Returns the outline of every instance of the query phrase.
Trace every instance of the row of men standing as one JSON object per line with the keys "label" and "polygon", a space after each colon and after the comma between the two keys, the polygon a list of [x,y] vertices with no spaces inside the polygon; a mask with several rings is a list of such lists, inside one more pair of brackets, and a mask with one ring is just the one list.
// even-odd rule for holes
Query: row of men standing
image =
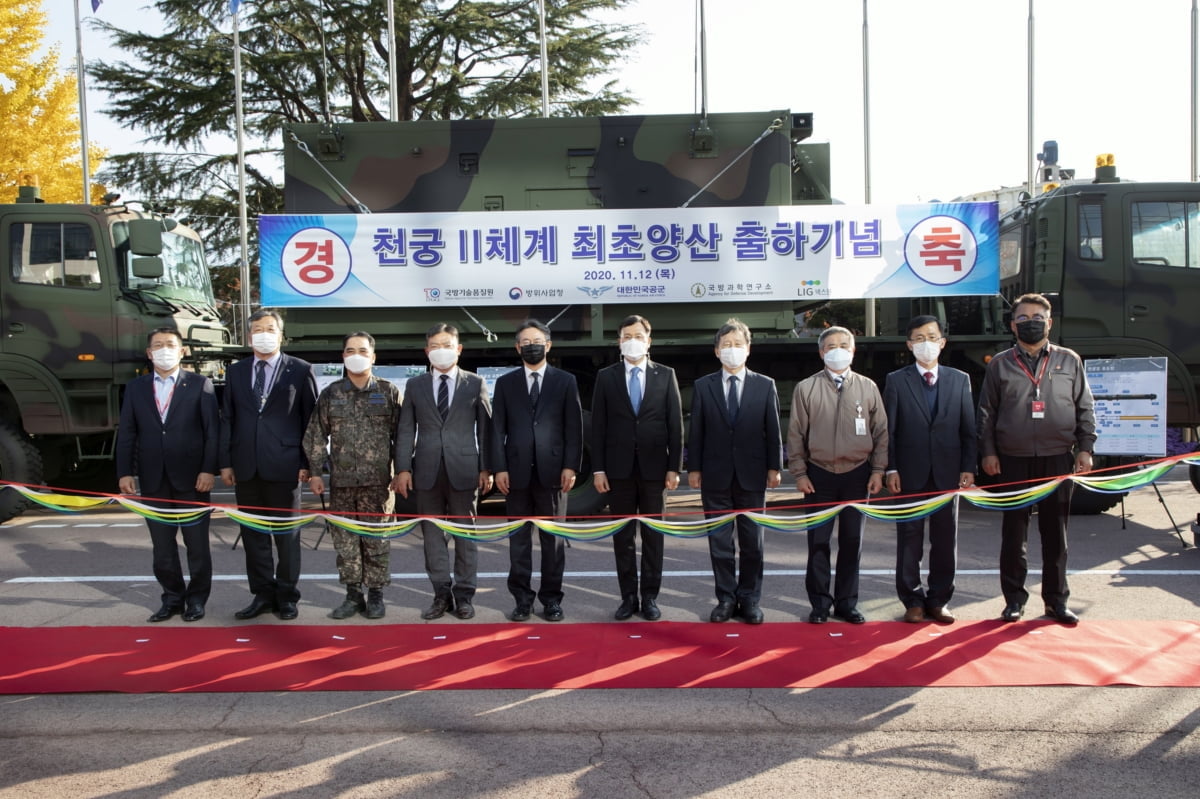
{"label": "row of men standing", "polygon": [[[426,351],[434,371],[409,381],[406,403],[394,385],[371,375],[375,344],[368,334],[352,334],[343,342],[346,376],[317,397],[309,364],[281,353],[282,321],[273,311],[259,311],[250,320],[255,355],[230,367],[221,415],[210,382],[178,368],[181,342],[174,330],[154,331],[147,350],[156,372],[131,383],[123,406],[118,461],[122,493],[134,493],[135,463],[144,496],[207,503],[216,467],[243,509],[276,516],[298,507],[301,482],[321,495],[325,482],[308,467],[323,460],[329,443],[332,510],[371,518],[392,513],[392,492],[416,492],[418,514],[471,522],[476,500],[494,484],[506,496],[509,516],[558,516],[583,457],[582,413],[574,376],[546,364],[552,338],[546,325],[530,320],[517,331],[516,347],[525,365],[497,381],[494,410],[480,378],[456,367],[461,348],[455,329],[443,324],[428,331]],[[944,491],[972,485],[976,454],[974,410],[966,374],[936,363],[945,341],[938,319],[918,316],[908,327],[908,344],[918,363],[889,375],[883,398],[872,381],[852,371],[854,336],[843,328],[828,328],[817,341],[826,368],[796,385],[787,436],[790,471],[810,505],[839,504],[879,493],[885,480],[893,494]],[[650,322],[632,315],[618,329],[622,360],[598,373],[593,401],[592,444],[595,486],[609,497],[613,515],[658,515],[683,466],[683,422],[678,383],[672,370],[649,359]],[[695,381],[689,438],[689,481],[709,514],[764,507],[766,488],[780,485],[783,454],[775,382],[746,368],[752,334],[743,323],[732,319],[716,333],[714,351],[723,369]],[[924,522],[898,524],[897,587],[908,621],[951,621],[957,518],[953,503],[930,517],[930,590],[920,587]],[[857,606],[863,519],[855,509],[839,512],[837,579],[831,587],[832,519],[810,530],[806,585],[815,624],[834,616],[857,624],[865,620]],[[762,623],[762,529],[745,515],[708,537],[717,599],[710,620]],[[273,610],[286,620],[297,616],[300,553],[298,533],[271,535],[242,527],[252,602],[234,615],[245,620]],[[202,618],[211,582],[206,520],[184,529],[192,581],[184,586],[172,525],[150,521],[156,575],[163,587],[163,605],[149,620]],[[1043,388],[1065,392],[1080,411],[1052,442],[1081,449],[1076,469],[1090,468],[1091,431],[1070,357],[1075,353],[1048,344],[1049,302],[1035,294],[1017,301],[1013,323],[1025,355],[1060,356]],[[532,527],[527,525],[511,538],[508,587],[516,603],[510,618],[528,620],[536,597],[549,621],[562,620],[564,540],[539,530],[541,584],[532,589]],[[389,580],[387,540],[334,529],[339,575],[348,592],[333,617],[384,616],[382,590]],[[456,537],[453,569],[444,531],[426,522],[423,549],[435,598],[422,618],[472,617],[477,555],[474,541]],[[621,602],[614,617],[660,619],[657,598],[662,579],[663,535],[643,527],[639,578],[636,522],[613,537]],[[1043,558],[1056,573],[1043,581],[1048,614],[1070,624],[1075,618],[1065,606],[1065,507],[1058,491],[1042,509]],[[985,472],[997,475],[1010,444],[997,423],[1021,384],[989,367],[980,413]],[[1026,509],[1005,516],[1001,566],[1008,621],[1021,617],[1024,606]],[[1035,464],[1010,458],[1005,473],[1022,472],[1021,478],[1051,477],[1062,456],[1044,462],[1044,451]],[[1033,399],[1031,420],[1045,417],[1045,401]],[[1029,323],[1040,323],[1038,342],[1026,341]],[[1032,388],[1040,398],[1043,363]]]}

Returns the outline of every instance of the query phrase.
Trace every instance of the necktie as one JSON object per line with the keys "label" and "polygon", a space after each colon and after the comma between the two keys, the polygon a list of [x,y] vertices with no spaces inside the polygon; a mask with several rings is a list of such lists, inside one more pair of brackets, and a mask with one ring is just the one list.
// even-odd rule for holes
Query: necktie
{"label": "necktie", "polygon": [[532,372],[531,374],[533,382],[529,394],[531,406],[536,407],[540,395],[539,380],[540,375],[539,372]]}
{"label": "necktie", "polygon": [[449,375],[444,374],[440,376],[440,383],[437,396],[437,408],[440,415],[443,420],[447,418],[449,410],[449,391],[448,387]]}
{"label": "necktie", "polygon": [[729,378],[728,382],[727,405],[727,414],[729,423],[732,425],[736,423],[738,412],[738,401],[737,388],[738,378],[734,376]]}
{"label": "necktie", "polygon": [[253,391],[256,399],[261,409],[264,402],[266,369],[267,363],[263,360],[258,360],[256,364],[256,372],[253,387]]}
{"label": "necktie", "polygon": [[640,367],[633,367],[630,372],[629,387],[629,394],[632,407],[635,414],[639,413],[641,398]]}
{"label": "necktie", "polygon": [[924,373],[924,379],[927,386],[931,388],[934,386],[934,374],[930,371]]}
{"label": "necktie", "polygon": [[834,379],[836,390],[839,394],[842,390],[845,378],[841,375],[836,375]]}
{"label": "necktie", "polygon": [[931,415],[933,415],[936,409],[937,395],[935,385],[935,380],[932,371],[923,373],[926,387],[926,396],[928,408]]}

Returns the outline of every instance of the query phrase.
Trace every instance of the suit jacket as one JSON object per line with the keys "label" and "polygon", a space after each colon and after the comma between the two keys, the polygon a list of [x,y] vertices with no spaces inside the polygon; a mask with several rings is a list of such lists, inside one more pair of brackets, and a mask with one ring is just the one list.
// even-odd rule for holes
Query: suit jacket
{"label": "suit jacket", "polygon": [[702,473],[703,489],[729,490],[735,478],[741,489],[749,491],[765,491],[768,470],[782,470],[782,446],[778,398],[775,384],[772,378],[744,369],[744,381],[737,420],[733,426],[728,423],[723,378],[724,370],[701,377],[694,382],[688,443],[688,468]]}
{"label": "suit jacket", "polygon": [[578,471],[581,467],[583,450],[582,411],[576,380],[569,372],[546,365],[541,383],[537,408],[532,408],[527,389],[524,367],[514,370],[497,379],[493,408],[490,458],[494,472],[509,472],[510,486],[521,491],[531,485],[535,463],[539,482],[546,488],[559,486],[562,469],[568,468]]}
{"label": "suit jacket", "polygon": [[409,380],[406,385],[406,398],[401,408],[396,437],[394,461],[396,472],[410,471],[413,475],[413,486],[419,490],[429,490],[434,488],[440,469],[444,463],[450,484],[456,490],[464,491],[476,488],[480,471],[490,470],[489,438],[492,409],[486,386],[478,375],[459,368],[447,417],[444,421],[437,408],[434,380],[440,374],[432,371]]}
{"label": "suit jacket", "polygon": [[952,490],[958,487],[960,473],[965,472],[975,473],[977,466],[977,446],[974,407],[969,378],[965,372],[942,365],[937,370],[937,406],[935,415],[930,415],[922,373],[914,364],[889,373],[885,382],[884,403],[889,429],[889,470],[898,471],[904,491],[920,491],[931,477],[937,489]]}
{"label": "suit jacket", "polygon": [[222,468],[232,467],[238,480],[247,480],[257,475],[260,479],[277,482],[295,482],[300,470],[310,468],[303,450],[303,437],[317,398],[316,384],[310,363],[282,353],[277,368],[278,372],[260,412],[252,387],[253,356],[237,361],[228,368],[222,401],[223,423],[221,430],[220,464]]}
{"label": "suit jacket", "polygon": [[634,414],[627,387],[624,359],[616,364],[604,368],[597,374],[592,403],[591,432],[591,463],[594,472],[604,471],[609,478],[662,481],[668,471],[682,471],[683,429],[680,391],[673,369],[646,359],[643,369],[644,393],[638,412]]}
{"label": "suit jacket", "polygon": [[154,394],[153,373],[136,378],[127,385],[122,404],[116,449],[117,476],[138,475],[142,495],[159,496],[164,483],[181,492],[194,490],[197,476],[202,472],[217,474],[220,431],[219,409],[213,384],[209,378],[181,369],[169,403],[166,421],[161,420]]}

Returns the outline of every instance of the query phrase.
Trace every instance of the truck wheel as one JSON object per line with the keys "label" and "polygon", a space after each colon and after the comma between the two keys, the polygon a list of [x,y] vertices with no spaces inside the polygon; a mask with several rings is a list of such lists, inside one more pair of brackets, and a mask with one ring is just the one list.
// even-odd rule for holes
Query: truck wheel
{"label": "truck wheel", "polygon": [[[0,480],[33,485],[42,483],[42,460],[39,452],[22,432],[7,422],[0,421]],[[0,488],[0,523],[19,515],[27,508],[28,502],[24,497],[12,488]]]}
{"label": "truck wheel", "polygon": [[1128,492],[1124,492],[1116,494],[1091,491],[1077,485],[1073,489],[1070,510],[1071,515],[1094,515],[1102,513],[1118,505]]}

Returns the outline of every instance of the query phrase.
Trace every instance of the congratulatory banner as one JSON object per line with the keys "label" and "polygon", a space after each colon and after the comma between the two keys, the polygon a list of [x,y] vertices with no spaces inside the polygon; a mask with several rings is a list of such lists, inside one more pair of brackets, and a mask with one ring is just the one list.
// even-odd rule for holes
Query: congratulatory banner
{"label": "congratulatory banner", "polygon": [[262,216],[259,221],[263,304],[281,307],[417,307],[445,303],[459,306],[546,303],[604,303],[878,298],[997,294],[999,285],[998,208],[993,202],[888,206],[787,206],[559,211],[289,215]]}

